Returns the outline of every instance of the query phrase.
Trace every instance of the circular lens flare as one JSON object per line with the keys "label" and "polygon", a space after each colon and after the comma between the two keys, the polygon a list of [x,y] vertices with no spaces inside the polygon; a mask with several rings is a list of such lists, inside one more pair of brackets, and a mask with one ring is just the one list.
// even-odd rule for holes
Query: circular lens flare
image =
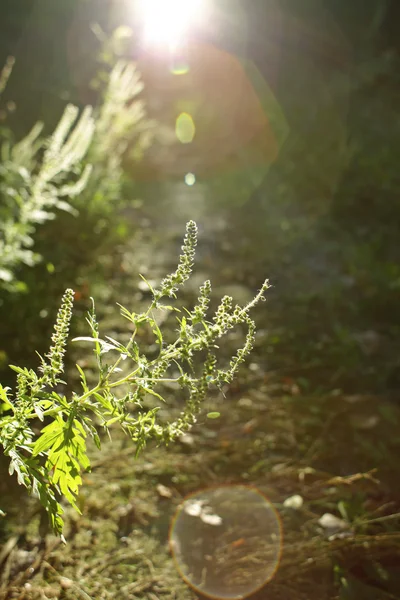
{"label": "circular lens flare", "polygon": [[196,130],[195,124],[193,119],[191,115],[187,113],[181,113],[178,117],[176,121],[176,125],[175,130],[177,139],[183,144],[189,144],[193,142],[195,136]]}
{"label": "circular lens flare", "polygon": [[232,600],[246,598],[264,586],[275,574],[280,560],[282,541],[281,523],[278,515],[268,499],[263,496],[259,490],[242,485],[230,485],[208,489],[188,496],[178,508],[170,529],[170,547],[177,569],[184,580],[197,592],[210,598]]}
{"label": "circular lens flare", "polygon": [[187,173],[184,179],[187,186],[192,187],[196,182],[196,178],[194,174],[192,173]]}

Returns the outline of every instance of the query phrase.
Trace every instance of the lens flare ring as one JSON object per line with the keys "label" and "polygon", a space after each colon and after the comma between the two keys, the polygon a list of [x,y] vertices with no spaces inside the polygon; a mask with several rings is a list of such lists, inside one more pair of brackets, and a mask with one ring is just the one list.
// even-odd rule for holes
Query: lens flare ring
{"label": "lens flare ring", "polygon": [[269,500],[256,488],[244,485],[226,485],[207,489],[190,495],[179,506],[171,525],[169,538],[170,548],[177,570],[186,583],[195,591],[214,600],[237,600],[245,598],[259,590],[274,577],[280,561],[282,546],[282,528],[279,516]]}

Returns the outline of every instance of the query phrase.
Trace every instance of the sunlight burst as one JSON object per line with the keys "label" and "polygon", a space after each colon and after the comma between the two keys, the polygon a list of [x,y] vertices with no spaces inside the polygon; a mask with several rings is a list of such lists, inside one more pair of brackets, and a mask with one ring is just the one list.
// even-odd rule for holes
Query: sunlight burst
{"label": "sunlight burst", "polygon": [[203,0],[140,0],[139,6],[144,25],[144,35],[147,42],[174,45],[179,43],[193,24],[198,21],[202,13],[203,5]]}

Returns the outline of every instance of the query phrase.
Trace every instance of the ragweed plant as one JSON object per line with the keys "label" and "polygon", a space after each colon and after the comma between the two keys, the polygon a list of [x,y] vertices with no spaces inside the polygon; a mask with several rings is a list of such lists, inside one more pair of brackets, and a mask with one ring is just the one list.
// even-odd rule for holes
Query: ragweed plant
{"label": "ragweed plant", "polygon": [[46,141],[40,137],[44,126],[41,122],[36,123],[28,135],[13,146],[8,139],[1,144],[0,187],[0,281],[12,282],[14,269],[21,263],[32,266],[40,258],[31,249],[36,225],[55,218],[55,209],[77,213],[70,201],[81,194],[87,183],[92,169],[90,164],[80,167],[93,137],[94,127],[93,109],[89,106],[79,115],[79,108],[68,104],[52,136]]}
{"label": "ragweed plant", "polygon": [[[164,302],[173,298],[192,273],[197,239],[197,225],[192,221],[188,223],[177,270],[162,280],[157,289],[148,284],[152,298],[146,311],[138,314],[120,305],[121,314],[130,324],[131,336],[124,344],[107,336],[101,337],[93,301],[87,320],[91,335],[73,340],[92,344],[97,362],[97,381],[90,388],[83,368],[77,366],[81,382],[81,391],[59,392],[66,385],[62,379],[64,357],[72,313],[74,292],[67,289],[62,299],[48,353],[41,358],[38,372],[15,366],[10,367],[18,373],[15,391],[0,386],[0,397],[4,412],[0,419],[0,442],[10,460],[10,473],[16,472],[20,484],[40,500],[48,514],[54,531],[62,535],[63,525],[61,500],[62,496],[79,512],[76,500],[82,482],[81,472],[91,469],[85,442],[90,437],[100,448],[100,429],[108,432],[113,424],[118,424],[136,445],[137,455],[151,439],[160,444],[167,444],[186,431],[195,423],[210,384],[222,385],[231,382],[242,363],[252,350],[255,334],[255,324],[248,313],[263,298],[269,284],[266,280],[252,301],[244,307],[235,306],[231,297],[224,296],[211,319],[208,315],[212,285],[207,280],[200,288],[198,300],[194,308],[180,310]],[[142,404],[149,395],[164,403],[161,386],[165,381],[177,383],[186,395],[186,404],[176,421],[161,423],[157,417],[160,406],[145,410]],[[216,354],[220,339],[236,326],[245,326],[247,330],[243,347],[237,350],[225,368],[220,366]],[[176,340],[167,343],[155,319],[155,310],[177,312]],[[157,357],[150,358],[140,348],[137,334],[141,328],[150,328],[158,346]],[[43,424],[39,433],[31,425],[38,420]]]}
{"label": "ragweed plant", "polygon": [[[134,63],[118,60],[104,76],[104,89],[97,107],[86,106],[81,112],[74,104],[67,105],[52,135],[48,137],[43,136],[44,123],[38,121],[26,136],[18,142],[14,142],[12,132],[7,129],[0,131],[0,286],[15,292],[15,272],[21,264],[32,266],[40,260],[40,256],[32,250],[37,226],[54,219],[60,210],[76,215],[86,211],[96,215],[104,221],[105,216],[114,212],[122,196],[123,171],[122,166],[123,157],[129,145],[133,145],[138,158],[151,143],[155,124],[147,118],[144,102],[138,97],[144,88]],[[10,58],[0,73],[0,96],[6,85],[12,72],[14,60]]]}

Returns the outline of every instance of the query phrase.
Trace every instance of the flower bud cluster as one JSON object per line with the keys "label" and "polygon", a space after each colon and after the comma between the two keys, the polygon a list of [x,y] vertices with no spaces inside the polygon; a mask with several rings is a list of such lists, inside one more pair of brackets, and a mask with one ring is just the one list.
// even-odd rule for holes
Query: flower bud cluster
{"label": "flower bud cluster", "polygon": [[163,279],[159,290],[155,292],[155,300],[158,301],[162,296],[175,297],[175,293],[180,285],[183,285],[189,278],[193,269],[195,254],[197,243],[197,224],[193,221],[188,221],[186,228],[186,232],[182,248],[182,254],[180,257],[177,270]]}
{"label": "flower bud cluster", "polygon": [[54,383],[58,375],[63,372],[63,360],[65,353],[69,330],[70,323],[72,316],[72,311],[74,296],[73,290],[67,289],[63,295],[60,308],[58,312],[56,321],[51,339],[53,343],[46,357],[49,362],[47,365],[42,365],[42,372],[50,381]]}

